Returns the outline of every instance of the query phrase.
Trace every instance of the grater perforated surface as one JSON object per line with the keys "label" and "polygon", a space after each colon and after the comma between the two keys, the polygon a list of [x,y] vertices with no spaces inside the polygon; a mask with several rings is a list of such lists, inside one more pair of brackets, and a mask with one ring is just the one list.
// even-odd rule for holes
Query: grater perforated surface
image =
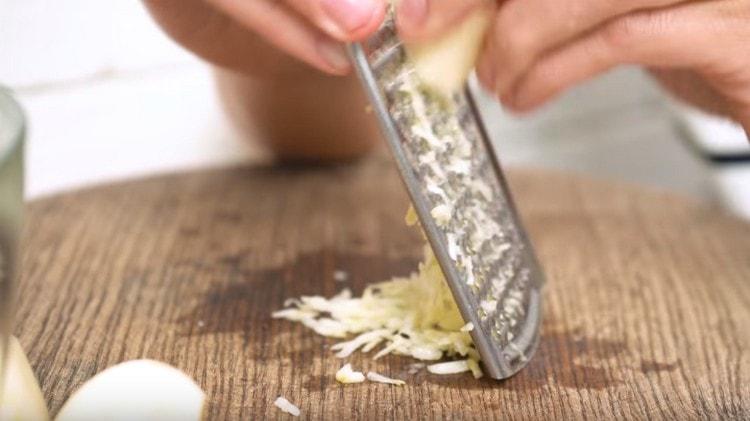
{"label": "grater perforated surface", "polygon": [[434,94],[424,87],[406,58],[406,53],[395,32],[392,21],[388,21],[377,34],[363,44],[350,46],[350,52],[358,72],[367,89],[425,232],[438,259],[465,321],[473,323],[472,337],[481,357],[486,372],[493,378],[508,378],[524,366],[536,348],[540,319],[542,274],[511,200],[496,157],[472,98],[468,90],[449,99]]}

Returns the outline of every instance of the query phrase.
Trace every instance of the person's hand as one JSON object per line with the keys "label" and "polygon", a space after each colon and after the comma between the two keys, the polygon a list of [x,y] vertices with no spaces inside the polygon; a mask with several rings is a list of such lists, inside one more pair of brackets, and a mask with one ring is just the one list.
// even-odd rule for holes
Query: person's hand
{"label": "person's hand", "polygon": [[[572,86],[623,64],[637,64],[648,68],[664,86],[680,98],[710,111],[734,117],[750,134],[750,0],[708,0],[702,1],[656,0],[506,0],[498,3],[477,69],[482,84],[497,95],[506,106],[515,111],[522,112],[534,109]],[[485,4],[484,0],[402,0],[398,13],[398,21],[402,36],[407,39],[422,39],[438,35],[467,14],[467,9]]]}
{"label": "person's hand", "polygon": [[156,19],[172,37],[184,46],[200,56],[215,64],[241,71],[251,67],[255,69],[260,66],[256,61],[261,60],[259,43],[267,42],[294,57],[324,72],[331,74],[346,74],[349,70],[349,63],[341,43],[363,39],[378,28],[385,15],[385,0],[144,0]]}

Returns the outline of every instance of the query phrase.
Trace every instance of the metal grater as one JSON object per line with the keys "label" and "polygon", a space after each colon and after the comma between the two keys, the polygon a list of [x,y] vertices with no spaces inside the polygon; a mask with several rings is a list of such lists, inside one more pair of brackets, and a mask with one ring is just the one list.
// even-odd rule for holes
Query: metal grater
{"label": "metal grater", "polygon": [[406,59],[406,53],[396,33],[394,22],[390,18],[377,33],[364,43],[349,45],[349,53],[370,98],[424,231],[441,266],[464,320],[473,324],[472,337],[481,357],[485,372],[495,380],[510,377],[526,365],[538,343],[541,314],[541,287],[544,282],[543,275],[514,207],[497,158],[469,89],[449,99],[434,94],[424,87]]}

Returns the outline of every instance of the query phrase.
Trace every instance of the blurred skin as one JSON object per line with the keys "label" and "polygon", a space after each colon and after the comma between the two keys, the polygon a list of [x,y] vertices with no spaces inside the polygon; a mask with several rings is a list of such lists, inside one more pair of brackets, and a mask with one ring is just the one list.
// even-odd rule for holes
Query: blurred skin
{"label": "blurred skin", "polygon": [[[497,95],[505,106],[517,112],[532,111],[570,88],[620,65],[633,64],[647,68],[665,88],[679,98],[711,112],[735,118],[750,134],[750,0],[507,0],[498,3],[477,69],[482,84]],[[403,0],[399,17],[401,36],[406,39],[417,40],[436,36],[462,18],[471,9],[486,4],[483,0],[461,0],[462,8],[450,7],[454,0]]]}
{"label": "blurred skin", "polygon": [[[348,160],[365,154],[380,138],[372,117],[365,112],[366,102],[351,72],[342,44],[364,39],[378,28],[385,15],[385,0],[144,0],[155,19],[176,41],[216,66],[218,86],[229,115],[246,134],[255,133],[279,158],[299,160]],[[708,111],[732,117],[750,131],[750,0],[715,0],[695,1],[669,0],[506,0],[494,6],[493,19],[476,71],[483,85],[498,96],[506,107],[517,112],[530,112],[573,86],[623,64],[643,65],[674,95]],[[438,36],[489,0],[401,0],[396,17],[402,38],[409,40],[423,40]]]}
{"label": "blurred skin", "polygon": [[[280,159],[290,161],[345,161],[361,157],[379,141],[379,132],[373,116],[366,112],[367,101],[356,79],[350,75],[350,67],[341,42],[361,39],[376,30],[383,18],[385,10],[382,3],[371,13],[358,11],[339,26],[325,14],[324,7],[329,1],[297,0],[145,0],[146,5],[154,18],[171,37],[194,53],[213,64],[221,98],[230,118],[246,137],[262,142]],[[350,4],[358,5],[358,0],[344,0]]]}

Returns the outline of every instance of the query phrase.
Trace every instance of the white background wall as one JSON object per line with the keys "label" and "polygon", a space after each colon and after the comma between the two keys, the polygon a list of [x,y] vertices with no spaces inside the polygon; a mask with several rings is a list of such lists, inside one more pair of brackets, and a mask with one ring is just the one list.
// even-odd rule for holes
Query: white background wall
{"label": "white background wall", "polygon": [[[0,20],[0,82],[13,88],[27,113],[30,129],[27,147],[27,196],[32,198],[63,190],[119,179],[174,170],[219,165],[257,159],[260,154],[232,132],[218,106],[208,68],[168,40],[154,25],[139,2],[132,0],[4,0]],[[620,179],[666,189],[707,201],[716,199],[736,211],[750,215],[750,175],[746,165],[719,168],[708,166],[689,150],[675,124],[672,111],[651,81],[637,70],[625,68],[574,91],[532,117],[520,120],[503,114],[491,99],[485,99],[486,118],[506,164],[570,170],[600,177]],[[709,140],[724,136],[715,126],[706,126]]]}
{"label": "white background wall", "polygon": [[26,110],[29,122],[29,136],[27,144],[27,195],[31,198],[65,189],[158,172],[241,161],[250,154],[245,142],[239,141],[227,124],[218,106],[208,69],[165,37],[152,22],[140,3],[132,0],[4,0],[4,10],[0,17],[0,82],[12,87]]}

